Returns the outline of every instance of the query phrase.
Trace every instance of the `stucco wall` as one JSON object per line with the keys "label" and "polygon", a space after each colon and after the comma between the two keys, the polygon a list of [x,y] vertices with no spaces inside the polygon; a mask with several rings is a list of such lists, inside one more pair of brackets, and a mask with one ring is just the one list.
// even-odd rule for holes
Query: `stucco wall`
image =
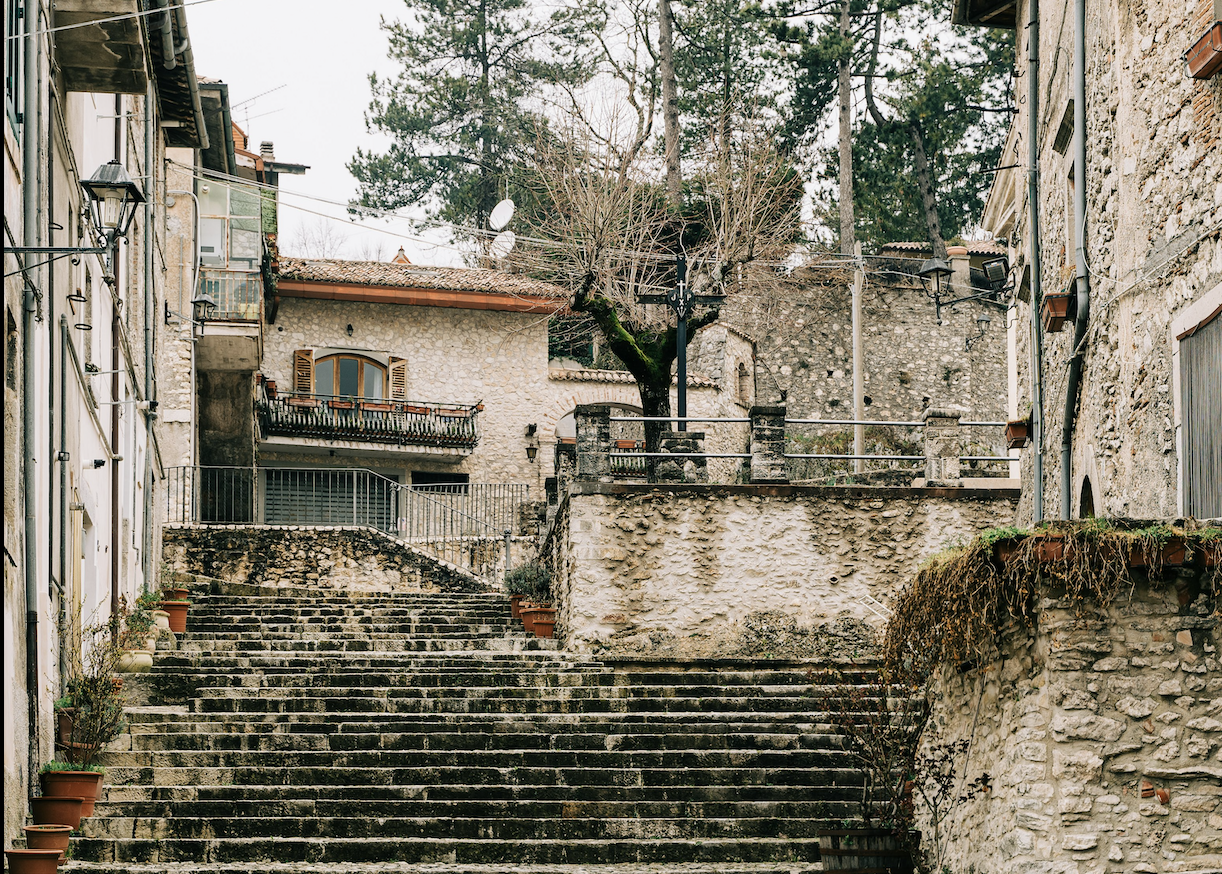
{"label": "stucco wall", "polygon": [[676,638],[738,633],[747,613],[779,610],[804,627],[847,618],[879,623],[880,611],[869,599],[885,604],[922,561],[951,540],[1011,522],[1018,495],[1012,491],[725,486],[651,486],[575,483],[545,552],[555,568],[559,629],[568,648],[581,651],[643,633],[660,632]]}
{"label": "stucco wall", "polygon": [[[610,403],[639,406],[639,393],[633,381],[561,378],[572,374],[548,372],[546,315],[448,308],[286,298],[281,301],[275,324],[264,326],[263,374],[282,390],[292,390],[293,351],[300,349],[344,349],[393,355],[408,360],[408,398],[421,401],[485,405],[478,415],[480,442],[469,456],[444,458],[382,453],[361,458],[360,452],[344,452],[346,464],[356,463],[385,472],[397,472],[408,482],[412,470],[468,474],[472,482],[530,483],[533,496],[541,497],[545,477],[552,477],[556,423],[579,404]],[[693,344],[697,356],[719,366],[722,360],[750,362],[751,342],[716,325],[706,331],[710,336],[708,351],[702,352],[700,336]],[[719,387],[703,386],[689,389],[690,415],[746,415],[733,396]],[[260,450],[260,461],[286,464],[337,463],[316,454],[296,454],[268,447]],[[736,446],[745,440],[746,427],[722,426],[715,434],[710,430],[710,447]],[[536,423],[540,450],[534,463],[526,455],[526,427]]]}
{"label": "stucco wall", "polygon": [[979,672],[947,674],[936,689],[934,715],[928,731],[942,740],[970,739],[970,748],[957,764],[965,780],[989,773],[992,789],[953,811],[945,843],[950,870],[994,874],[1010,872],[1205,872],[1222,870],[1222,679],[1217,652],[1222,640],[1211,599],[1200,594],[1193,575],[1186,572],[1157,589],[1143,584],[1105,609],[1077,618],[1071,606],[1052,596],[1041,603],[1036,633],[1013,631],[1004,641],[999,658]]}

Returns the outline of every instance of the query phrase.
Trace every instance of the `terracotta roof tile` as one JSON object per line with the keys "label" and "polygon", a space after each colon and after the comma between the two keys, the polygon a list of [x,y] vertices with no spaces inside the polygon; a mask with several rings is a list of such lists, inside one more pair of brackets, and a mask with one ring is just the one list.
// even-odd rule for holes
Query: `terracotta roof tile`
{"label": "terracotta roof tile", "polygon": [[496,270],[469,268],[443,267],[370,261],[353,261],[334,259],[306,259],[281,257],[279,278],[289,280],[346,284],[388,288],[423,288],[439,290],[498,293],[539,298],[562,299],[567,297],[567,292],[559,286]]}
{"label": "terracotta roof tile", "polygon": [[[883,255],[896,251],[927,252],[932,251],[929,242],[913,241],[903,241],[884,244],[878,252]],[[992,241],[975,241],[966,243],[969,255],[1005,255],[1007,250]]]}
{"label": "terracotta roof tile", "polygon": [[[600,382],[604,383],[635,384],[635,379],[632,374],[626,371],[583,369],[551,368],[548,373],[551,380],[566,381]],[[688,372],[688,385],[692,387],[717,387],[717,383],[704,375]],[[672,384],[676,382],[678,378],[672,377]]]}

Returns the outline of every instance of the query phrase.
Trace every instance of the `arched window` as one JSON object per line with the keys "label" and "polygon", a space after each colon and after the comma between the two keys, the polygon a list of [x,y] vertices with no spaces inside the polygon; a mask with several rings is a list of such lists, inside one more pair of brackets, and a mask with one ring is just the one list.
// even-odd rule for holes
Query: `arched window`
{"label": "arched window", "polygon": [[739,362],[737,369],[737,391],[739,403],[745,406],[750,406],[752,385],[751,384],[751,377],[745,363]]}
{"label": "arched window", "polygon": [[386,397],[387,373],[386,367],[369,358],[350,354],[336,354],[317,359],[314,363],[314,394],[381,399]]}

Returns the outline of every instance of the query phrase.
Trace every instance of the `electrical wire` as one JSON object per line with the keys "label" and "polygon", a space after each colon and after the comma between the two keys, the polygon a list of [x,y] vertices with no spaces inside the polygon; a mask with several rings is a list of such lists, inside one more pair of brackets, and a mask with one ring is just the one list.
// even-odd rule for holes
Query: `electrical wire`
{"label": "electrical wire", "polygon": [[65,25],[30,32],[5,36],[6,41],[23,39],[30,36],[37,36],[54,33],[111,22],[148,17],[177,9],[213,2],[215,0],[186,0],[184,2],[138,12],[121,14]]}

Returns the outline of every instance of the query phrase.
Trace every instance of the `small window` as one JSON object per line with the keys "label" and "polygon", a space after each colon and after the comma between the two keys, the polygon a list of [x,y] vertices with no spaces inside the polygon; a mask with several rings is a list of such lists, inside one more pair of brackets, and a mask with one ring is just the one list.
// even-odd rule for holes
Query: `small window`
{"label": "small window", "polygon": [[747,407],[750,403],[751,395],[751,381],[747,366],[744,362],[739,362],[737,369],[737,392],[739,403]]}
{"label": "small window", "polygon": [[314,367],[314,392],[321,395],[330,395],[346,397],[385,398],[386,372],[383,366],[368,358],[352,355],[331,355],[316,361]]}

